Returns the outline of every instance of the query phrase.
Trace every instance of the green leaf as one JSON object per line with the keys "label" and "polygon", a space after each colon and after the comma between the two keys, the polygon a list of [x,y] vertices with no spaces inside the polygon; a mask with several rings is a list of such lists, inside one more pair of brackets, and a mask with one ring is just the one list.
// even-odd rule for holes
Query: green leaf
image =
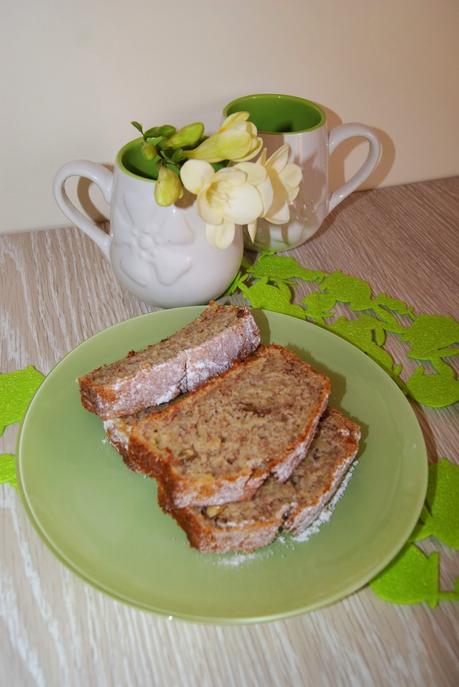
{"label": "green leaf", "polygon": [[0,454],[0,484],[7,483],[11,484],[13,487],[17,488],[16,465],[15,456],[11,454]]}
{"label": "green leaf", "polygon": [[241,286],[241,284],[245,282],[248,276],[248,275],[240,271],[236,275],[231,283],[227,289],[224,295],[229,296],[235,293]]}
{"label": "green leaf", "polygon": [[160,127],[153,127],[148,129],[148,130],[144,132],[144,136],[146,139],[150,137],[160,137],[161,135],[160,131]]}
{"label": "green leaf", "polygon": [[158,141],[157,146],[159,150],[163,151],[169,147],[170,147],[169,144],[168,139],[165,137],[163,137]]}
{"label": "green leaf", "polygon": [[139,122],[135,121],[131,121],[131,125],[134,126],[143,136],[143,128],[141,124]]}
{"label": "green leaf", "polygon": [[409,544],[405,546],[392,562],[370,583],[370,587],[374,593],[386,601],[399,604],[410,604],[426,602],[433,608],[437,605],[439,598],[439,578],[438,574],[439,564],[439,555],[436,551],[427,557],[416,545]]}
{"label": "green leaf", "polygon": [[2,435],[5,428],[8,425],[20,422],[32,398],[45,377],[31,365],[24,369],[10,373],[0,374],[0,436]]}
{"label": "green leaf", "polygon": [[166,165],[166,167],[172,171],[179,176],[180,176],[180,168],[176,165],[171,162],[167,162]]}
{"label": "green leaf", "polygon": [[172,155],[170,159],[171,159],[172,162],[176,163],[180,162],[185,159],[185,157],[181,148],[177,148],[179,149],[174,150]]}
{"label": "green leaf", "polygon": [[149,143],[150,143],[156,146],[163,138],[162,136],[150,137],[145,136],[145,140]]}
{"label": "green leaf", "polygon": [[167,124],[160,127],[159,128],[159,135],[166,137],[169,137],[176,133],[176,127],[175,127],[171,125]]}
{"label": "green leaf", "polygon": [[437,463],[429,466],[429,481],[426,500],[427,507],[422,516],[423,524],[416,529],[414,534],[417,541],[432,535],[444,543],[459,550],[459,466],[444,458]]}
{"label": "green leaf", "polygon": [[220,170],[221,169],[225,168],[229,165],[229,161],[228,160],[224,160],[216,163],[211,163],[211,165],[216,172]]}

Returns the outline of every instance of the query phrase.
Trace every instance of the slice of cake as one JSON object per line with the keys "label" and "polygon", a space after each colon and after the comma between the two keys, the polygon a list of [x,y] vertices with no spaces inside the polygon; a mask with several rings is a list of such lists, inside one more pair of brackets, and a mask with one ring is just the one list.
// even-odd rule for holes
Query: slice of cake
{"label": "slice of cake", "polygon": [[198,318],[166,339],[137,352],[132,351],[123,359],[99,368],[79,378],[81,401],[84,407],[104,419],[135,413],[147,407],[166,403],[180,394],[195,389],[206,380],[227,370],[235,360],[242,360],[255,350],[260,342],[260,332],[250,311],[247,307],[225,306],[211,302]]}
{"label": "slice of cake", "polygon": [[342,483],[358,451],[360,427],[336,410],[328,410],[319,424],[316,435],[306,455],[287,481],[281,484],[272,477],[268,478],[258,490],[252,499],[220,506],[176,508],[163,484],[158,482],[158,500],[162,508],[173,516],[186,533],[192,546],[204,552],[223,552],[236,551],[249,552],[272,542],[281,529],[297,534],[303,533],[322,512]]}
{"label": "slice of cake", "polygon": [[[260,347],[256,353],[242,362],[236,363],[223,374],[207,382],[196,391],[172,402],[165,408],[146,415],[129,428],[129,437],[123,450],[127,464],[133,469],[161,480],[172,505],[178,507],[219,505],[250,498],[271,473],[280,482],[285,481],[304,457],[315,432],[318,421],[326,407],[330,390],[330,381],[288,350],[276,345]],[[124,427],[118,427],[118,445],[121,435],[126,435],[126,421],[121,421]],[[111,434],[113,438],[117,428],[112,422]]]}

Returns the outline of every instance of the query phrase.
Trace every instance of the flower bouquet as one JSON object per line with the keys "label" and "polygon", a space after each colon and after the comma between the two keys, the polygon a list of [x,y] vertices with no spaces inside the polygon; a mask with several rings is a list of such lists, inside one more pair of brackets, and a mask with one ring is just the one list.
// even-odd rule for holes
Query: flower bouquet
{"label": "flower bouquet", "polygon": [[283,145],[268,158],[261,139],[247,112],[236,112],[227,117],[216,133],[208,137],[204,136],[204,125],[198,121],[178,129],[168,124],[150,128],[145,131],[139,122],[133,120],[132,124],[143,137],[141,152],[147,162],[150,178],[155,180],[154,195],[157,205],[169,206],[178,202],[186,191],[196,196],[197,211],[204,222],[207,240],[215,247],[225,250],[233,242],[237,225],[246,226],[251,239],[255,239],[258,219],[263,218],[273,224],[280,225],[288,223],[290,218],[289,204],[296,198],[303,173],[298,165],[288,162],[290,145]]}

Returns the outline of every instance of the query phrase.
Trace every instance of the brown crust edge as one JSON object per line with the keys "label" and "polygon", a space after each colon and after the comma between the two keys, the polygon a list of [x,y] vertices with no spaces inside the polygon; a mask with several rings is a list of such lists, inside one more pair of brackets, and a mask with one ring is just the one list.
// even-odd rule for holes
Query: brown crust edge
{"label": "brown crust edge", "polygon": [[[99,366],[99,367],[76,379],[79,386],[81,404],[85,409],[99,416],[102,420],[133,414],[143,409],[142,407],[127,406],[116,412],[112,411],[111,406],[115,400],[118,400],[117,393],[107,384],[97,384],[92,381],[92,376],[105,366]],[[245,317],[253,321],[253,316],[248,306],[228,305],[219,304],[215,301],[210,301],[208,305],[208,309],[213,309],[214,313],[227,309],[231,309],[238,312],[243,311]],[[243,342],[243,345],[238,355],[237,361],[241,363],[253,349],[249,346],[248,342]],[[136,380],[134,375],[132,381]],[[176,359],[171,359],[172,363]],[[258,329],[255,322],[255,328]],[[255,329],[251,326],[251,330]]]}
{"label": "brown crust edge", "polygon": [[211,553],[243,552],[248,553],[272,543],[281,530],[297,535],[312,524],[331,500],[351,467],[359,450],[360,426],[339,411],[329,408],[328,413],[335,416],[339,421],[340,426],[350,431],[348,451],[333,474],[332,478],[321,494],[326,493],[327,498],[321,503],[322,495],[316,501],[317,506],[312,517],[307,518],[306,522],[301,521],[302,508],[291,503],[285,503],[284,516],[273,517],[264,521],[258,521],[239,527],[213,527],[210,521],[208,527],[205,519],[196,513],[197,509],[192,507],[186,508],[177,508],[172,504],[166,488],[158,482],[158,502],[163,511],[172,516],[184,531],[191,545],[202,552]]}
{"label": "brown crust edge", "polygon": [[277,536],[282,520],[274,517],[268,520],[253,523],[248,527],[219,529],[212,527],[206,527],[202,521],[196,516],[192,508],[185,508],[181,509],[173,507],[170,502],[167,491],[162,483],[157,481],[157,496],[158,504],[164,512],[174,518],[177,523],[185,533],[191,546],[204,553],[222,553],[237,552],[249,553],[254,550],[270,544]]}
{"label": "brown crust edge", "polygon": [[359,443],[361,436],[361,430],[360,426],[341,412],[331,407],[327,412],[330,416],[334,416],[337,420],[339,425],[338,429],[347,429],[350,433],[346,440],[347,450],[339,464],[335,469],[329,480],[316,500],[315,504],[308,506],[306,509],[299,504],[290,510],[285,521],[284,529],[295,534],[299,534],[314,522],[333,497],[355,460],[359,450]]}

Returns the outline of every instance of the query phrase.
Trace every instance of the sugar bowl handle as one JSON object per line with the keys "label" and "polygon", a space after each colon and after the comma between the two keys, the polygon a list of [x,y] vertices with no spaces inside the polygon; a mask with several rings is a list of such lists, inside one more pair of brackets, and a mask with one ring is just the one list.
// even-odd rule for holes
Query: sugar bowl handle
{"label": "sugar bowl handle", "polygon": [[109,250],[111,239],[92,219],[82,213],[70,200],[65,189],[65,184],[67,179],[74,176],[87,178],[94,182],[101,191],[105,200],[110,204],[113,181],[113,174],[103,166],[90,161],[82,160],[74,160],[63,165],[56,173],[53,184],[53,192],[57,204],[66,217],[96,243],[106,257],[109,258]]}

